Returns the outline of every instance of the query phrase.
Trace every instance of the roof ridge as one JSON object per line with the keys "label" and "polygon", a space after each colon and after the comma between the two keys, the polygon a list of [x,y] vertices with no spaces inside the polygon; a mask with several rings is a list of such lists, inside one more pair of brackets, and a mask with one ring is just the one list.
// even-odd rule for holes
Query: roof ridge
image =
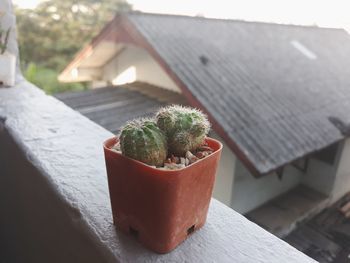
{"label": "roof ridge", "polygon": [[275,26],[279,26],[294,27],[303,28],[327,30],[342,30],[346,32],[345,28],[326,27],[315,25],[305,25],[301,24],[283,23],[272,22],[262,21],[256,21],[239,19],[227,18],[217,18],[213,17],[195,16],[186,15],[178,14],[156,13],[149,12],[135,11],[131,11],[129,12],[125,12],[124,14],[128,16],[128,15],[135,16],[133,15],[140,16],[155,16],[164,17],[185,18],[189,19],[202,20],[221,21],[238,23],[259,24],[270,25]]}

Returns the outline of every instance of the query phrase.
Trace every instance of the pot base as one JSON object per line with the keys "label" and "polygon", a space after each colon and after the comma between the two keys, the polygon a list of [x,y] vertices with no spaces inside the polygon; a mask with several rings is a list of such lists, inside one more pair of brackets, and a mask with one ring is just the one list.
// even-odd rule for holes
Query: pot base
{"label": "pot base", "polygon": [[[157,253],[161,254],[165,254],[170,252],[173,250],[183,242],[191,235],[204,226],[205,222],[203,222],[197,225],[194,225],[187,229],[183,235],[176,238],[171,242],[165,242],[161,244],[156,243],[153,239],[150,239],[142,233],[136,229],[130,226],[124,225],[116,220],[114,220],[114,225],[125,234],[126,234],[132,237],[142,244],[145,247]],[[169,239],[171,239],[170,236]]]}

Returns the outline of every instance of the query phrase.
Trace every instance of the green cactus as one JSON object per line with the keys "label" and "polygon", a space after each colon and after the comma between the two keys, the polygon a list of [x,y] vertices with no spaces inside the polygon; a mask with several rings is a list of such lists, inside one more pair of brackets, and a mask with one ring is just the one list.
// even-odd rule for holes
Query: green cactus
{"label": "green cactus", "polygon": [[[4,31],[0,29],[0,54],[4,54],[7,48],[8,43],[9,39],[9,35],[10,35],[11,28],[10,28],[6,31]],[[4,33],[4,37],[3,35]]]}
{"label": "green cactus", "polygon": [[208,133],[210,129],[210,124],[205,114],[198,110],[193,108],[185,107],[177,105],[174,105],[160,109],[156,116],[157,124],[160,129],[164,131],[167,137],[168,141],[169,152],[178,155],[182,156],[188,151],[194,151],[200,146],[204,143],[205,138]]}
{"label": "green cactus", "polygon": [[162,166],[167,157],[167,147],[166,138],[164,134],[157,126],[154,120],[148,119],[138,119],[140,120],[135,120],[128,123],[122,128],[119,138],[120,138],[120,145],[123,156],[124,155],[131,158],[153,166]]}

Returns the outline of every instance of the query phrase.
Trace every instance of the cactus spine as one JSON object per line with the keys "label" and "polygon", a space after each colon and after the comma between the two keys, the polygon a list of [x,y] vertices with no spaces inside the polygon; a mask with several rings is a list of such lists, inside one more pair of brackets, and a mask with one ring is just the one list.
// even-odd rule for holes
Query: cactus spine
{"label": "cactus spine", "polygon": [[210,129],[210,124],[205,114],[200,111],[196,109],[176,105],[171,106],[160,109],[156,116],[157,124],[160,129],[163,130],[167,137],[168,141],[168,147],[170,152],[178,155],[182,156],[188,151],[194,151],[200,146],[204,143],[205,138]]}
{"label": "cactus spine", "polygon": [[149,119],[138,119],[140,120],[135,120],[128,123],[122,128],[119,138],[120,138],[120,145],[122,154],[133,159],[143,162],[149,165],[158,166],[162,166],[167,156],[167,145],[165,136],[163,132],[159,129],[154,121]]}

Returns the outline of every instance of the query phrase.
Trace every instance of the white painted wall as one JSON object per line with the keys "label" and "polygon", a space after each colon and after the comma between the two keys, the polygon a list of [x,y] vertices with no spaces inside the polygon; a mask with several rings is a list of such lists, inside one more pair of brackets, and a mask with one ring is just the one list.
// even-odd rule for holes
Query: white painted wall
{"label": "white painted wall", "polygon": [[223,144],[223,150],[215,182],[213,196],[217,199],[229,206],[238,212],[244,214],[256,208],[281,194],[286,192],[299,184],[304,184],[322,193],[330,194],[329,189],[332,189],[334,178],[334,174],[328,173],[334,167],[317,160],[313,159],[309,161],[309,167],[307,173],[304,173],[289,164],[284,170],[282,180],[278,179],[277,175],[273,174],[258,178],[254,177],[236,157],[230,149],[216,133],[212,132],[211,137],[220,140]]}
{"label": "white painted wall", "polygon": [[103,67],[102,80],[111,82],[119,75],[124,72],[131,67],[135,67],[136,71],[136,81],[140,81],[144,82],[165,88],[173,91],[180,92],[180,90],[174,82],[170,78],[153,58],[144,50],[140,48],[131,45],[125,47],[123,51],[116,56],[109,62]]}
{"label": "white painted wall", "polygon": [[307,186],[326,195],[330,195],[332,191],[336,173],[336,167],[337,167],[336,163],[332,165],[329,164],[316,159],[311,158],[309,160],[307,173],[305,175],[302,180],[302,184]]}
{"label": "white painted wall", "polygon": [[318,160],[311,157],[308,162],[307,171],[303,172],[290,165],[286,166],[281,181],[275,174],[266,176],[261,178],[254,178],[240,161],[236,160],[234,183],[232,198],[232,208],[241,213],[246,213],[256,208],[277,196],[286,192],[299,184],[305,185],[317,191],[326,195],[330,195],[332,200],[336,201],[347,192],[350,191],[350,139],[348,139],[345,144],[344,150],[342,145],[339,146],[335,160],[333,165]]}
{"label": "white painted wall", "polygon": [[256,178],[252,175],[250,173],[238,159],[235,168],[235,175],[231,207],[238,212],[243,214],[256,208],[275,197],[291,189],[300,183],[303,173],[295,168],[289,165],[284,169],[282,180],[278,179],[277,175],[274,174],[265,176],[260,178]]}
{"label": "white painted wall", "polygon": [[218,136],[215,132],[211,132],[210,136],[220,141],[223,145],[223,149],[216,177],[213,194],[214,198],[218,199],[220,201],[228,206],[231,206],[232,193],[233,189],[234,177],[234,173],[236,161],[236,157],[235,156],[228,146],[224,143],[223,139]]}
{"label": "white painted wall", "polygon": [[342,151],[339,160],[338,167],[336,172],[334,184],[332,190],[332,196],[331,201],[334,202],[336,201],[346,193],[350,191],[350,139],[346,139],[342,144],[340,148],[341,148]]}

